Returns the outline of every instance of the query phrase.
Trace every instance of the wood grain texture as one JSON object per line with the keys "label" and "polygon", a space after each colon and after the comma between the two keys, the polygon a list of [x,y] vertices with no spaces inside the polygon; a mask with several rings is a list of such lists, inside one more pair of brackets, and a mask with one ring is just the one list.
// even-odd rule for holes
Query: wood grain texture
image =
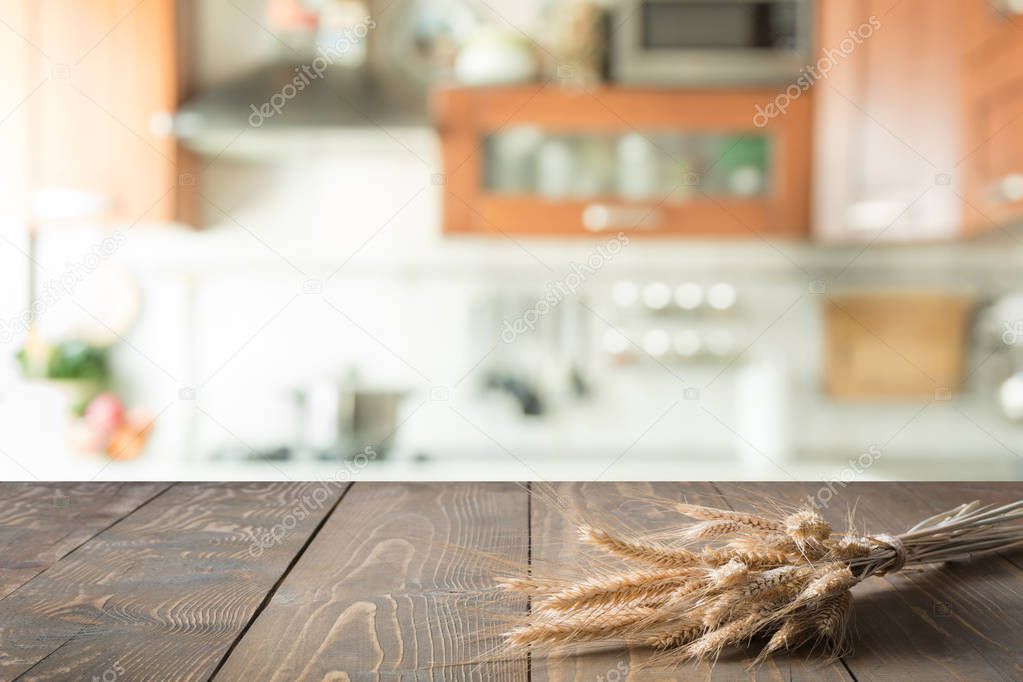
{"label": "wood grain texture", "polygon": [[0,547],[4,548],[0,555],[0,600],[5,597],[91,538],[169,487],[169,484],[142,483],[138,484],[109,483],[97,484],[65,483],[13,483],[0,486]]}
{"label": "wood grain texture", "polygon": [[[872,578],[854,589],[854,651],[842,660],[857,680],[925,679],[930,680],[1006,680],[1023,678],[1023,572],[1007,558],[994,557],[974,563],[938,566]],[[858,528],[867,533],[902,532],[929,515],[975,499],[997,502],[1023,498],[1023,484],[871,483],[832,484],[833,495],[821,493],[830,487],[820,483],[719,485],[731,499],[772,496],[796,505],[813,497],[823,515],[838,529],[845,530],[850,511],[854,509]],[[1020,552],[1008,555],[1018,562]]]}
{"label": "wood grain texture", "polygon": [[[861,591],[859,613],[871,608],[871,627],[863,630],[862,646],[846,661],[860,680],[892,679],[883,675],[908,677],[922,674],[931,680],[988,680],[1023,679],[1023,571],[1005,559],[993,558],[975,563],[951,564],[897,575],[873,581]],[[950,491],[939,484],[871,484],[870,505],[863,505],[863,518],[875,528],[892,527],[901,530],[930,515],[976,498],[987,499],[988,495],[962,490]],[[1015,499],[1023,498],[1023,487],[1015,486]]]}
{"label": "wood grain texture", "polygon": [[[577,483],[533,486],[533,497],[517,484],[359,484],[351,487],[311,484],[178,484],[165,491],[151,484],[0,485],[0,557],[23,556],[36,572],[0,601],[0,679],[22,679],[415,680],[769,680],[1015,680],[1023,677],[1023,551],[1010,551],[984,560],[911,571],[867,581],[855,589],[854,653],[831,665],[808,659],[801,653],[780,657],[751,672],[746,651],[727,651],[715,665],[688,665],[673,669],[643,668],[651,651],[608,649],[569,656],[502,659],[493,654],[499,632],[528,613],[526,600],[503,600],[490,588],[501,567],[532,565],[537,573],[563,570],[576,575],[588,565],[574,535],[578,515],[658,531],[679,522],[675,514],[628,499],[648,495],[746,510],[814,501],[836,529],[844,529],[852,508],[862,532],[900,532],[927,516],[973,498],[995,503],[1023,498],[1023,484],[950,483]],[[67,519],[53,509],[77,508]],[[54,504],[54,489],[70,501]]]}
{"label": "wood grain texture", "polygon": [[[645,667],[653,651],[648,649],[610,649],[581,655],[544,657],[535,655],[532,660],[532,681],[537,682],[561,682],[567,680],[747,680],[770,679],[805,680],[851,680],[841,665],[819,665],[794,657],[776,659],[756,671],[747,670],[753,657],[744,652],[725,653],[714,667],[706,663],[685,665],[676,669]],[[729,507],[729,500],[710,483],[572,483],[559,485],[555,492],[591,518],[626,520],[630,526],[658,530],[689,520],[676,514],[646,505],[627,501],[637,495],[649,495],[707,505]],[[540,576],[545,563],[568,567],[569,575],[578,575],[581,555],[585,550],[577,543],[575,522],[553,504],[541,498],[534,500],[532,521],[533,563]]]}
{"label": "wood grain texture", "polygon": [[479,552],[491,553],[524,567],[528,557],[528,499],[523,487],[513,484],[358,484],[348,494],[227,661],[217,680],[525,680],[526,660],[496,660],[486,654],[495,645],[500,623],[489,616],[497,609],[524,615],[526,601],[495,603],[481,597],[493,584],[493,569]]}
{"label": "wood grain texture", "polygon": [[92,540],[0,602],[0,679],[85,679],[184,680],[208,678],[307,539],[345,489],[345,485],[321,483],[273,484],[178,484]]}
{"label": "wood grain texture", "polygon": [[[620,520],[626,514],[630,523],[653,529],[665,527],[668,515],[646,506],[622,504],[631,495],[654,494],[667,497],[683,497],[694,503],[719,504],[721,500],[711,485],[701,483],[681,484],[577,483],[559,483],[553,491],[542,491],[534,497],[531,518],[533,572],[540,576],[552,574],[577,575],[584,566],[583,557],[586,550],[578,543],[575,514],[580,513],[595,521]],[[610,679],[633,680],[671,678],[667,671],[642,668],[652,651],[639,649],[627,650],[614,648],[575,655],[532,655],[531,678],[534,682],[563,682],[567,680],[589,680]],[[709,676],[709,667],[702,665],[699,671],[691,671],[696,679]],[[571,514],[566,513],[565,507],[571,508]]]}

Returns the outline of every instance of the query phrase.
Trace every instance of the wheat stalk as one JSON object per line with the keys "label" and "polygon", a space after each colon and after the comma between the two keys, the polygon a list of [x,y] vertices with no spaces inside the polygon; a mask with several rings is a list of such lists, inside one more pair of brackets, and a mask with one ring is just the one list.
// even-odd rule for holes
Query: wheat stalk
{"label": "wheat stalk", "polygon": [[[968,559],[1023,544],[1023,509],[1023,500],[1000,506],[969,503],[927,518],[900,535],[837,534],[817,512],[806,507],[786,515],[760,515],[675,502],[664,505],[696,521],[673,529],[670,543],[614,532],[590,524],[579,527],[579,538],[584,544],[622,561],[626,567],[578,579],[533,576],[504,576],[497,581],[501,589],[533,596],[530,622],[504,633],[511,650],[594,642],[655,647],[674,661],[716,659],[727,647],[747,645],[760,636],[767,640],[754,660],[755,666],[775,654],[811,644],[826,655],[836,655],[845,649],[853,598],[851,591],[859,582],[911,566]],[[699,551],[683,548],[703,540]]]}

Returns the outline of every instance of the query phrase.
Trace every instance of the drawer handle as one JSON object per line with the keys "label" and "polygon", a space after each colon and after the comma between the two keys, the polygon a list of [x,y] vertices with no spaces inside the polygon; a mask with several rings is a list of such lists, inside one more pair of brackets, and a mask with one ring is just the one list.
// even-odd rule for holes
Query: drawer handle
{"label": "drawer handle", "polygon": [[590,204],[582,211],[582,224],[588,231],[599,232],[614,229],[618,230],[627,229],[656,229],[660,227],[663,221],[663,215],[660,210],[639,206],[632,207],[614,206],[603,204]]}
{"label": "drawer handle", "polygon": [[1015,203],[1023,200],[1023,173],[1010,173],[1003,177],[998,183],[997,190],[1000,198],[1007,203]]}

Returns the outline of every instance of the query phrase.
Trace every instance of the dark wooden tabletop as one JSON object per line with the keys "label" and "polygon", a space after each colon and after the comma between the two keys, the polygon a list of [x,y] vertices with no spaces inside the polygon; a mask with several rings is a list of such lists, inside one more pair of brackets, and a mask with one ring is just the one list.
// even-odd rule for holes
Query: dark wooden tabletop
{"label": "dark wooden tabletop", "polygon": [[[1023,680],[1023,552],[991,556],[985,560],[871,579],[855,589],[854,653],[826,665],[791,654],[752,672],[744,652],[727,653],[715,666],[697,665],[661,672],[639,665],[650,652],[617,650],[554,659],[537,656],[508,660],[492,654],[498,631],[484,599],[494,579],[488,562],[572,562],[574,527],[542,495],[529,495],[524,485],[488,483],[331,483],[235,484],[0,484],[0,679],[161,680],[604,680],[716,679],[887,680]],[[836,484],[824,493],[821,484],[590,484],[558,484],[557,491],[588,511],[628,515],[638,525],[660,511],[622,501],[636,491],[739,509],[767,494],[793,503],[810,495],[828,502],[824,514],[843,527],[851,505],[871,532],[901,531],[925,517],[973,498],[994,502],[1023,498],[1023,484]],[[502,610],[525,614],[529,604],[503,601]]]}

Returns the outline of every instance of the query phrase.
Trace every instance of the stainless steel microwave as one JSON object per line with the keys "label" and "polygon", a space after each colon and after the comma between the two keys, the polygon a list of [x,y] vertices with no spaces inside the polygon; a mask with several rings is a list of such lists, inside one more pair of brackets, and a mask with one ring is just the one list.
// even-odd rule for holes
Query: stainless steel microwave
{"label": "stainless steel microwave", "polygon": [[619,0],[619,8],[612,21],[611,73],[615,81],[632,84],[722,86],[783,82],[794,78],[808,62],[812,37],[813,0]]}

